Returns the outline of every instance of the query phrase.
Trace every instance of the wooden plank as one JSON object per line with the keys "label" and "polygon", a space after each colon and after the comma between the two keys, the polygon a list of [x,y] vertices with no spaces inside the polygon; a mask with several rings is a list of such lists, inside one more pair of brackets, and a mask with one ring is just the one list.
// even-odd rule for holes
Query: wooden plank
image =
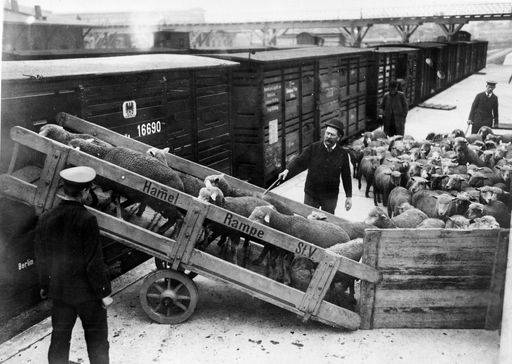
{"label": "wooden plank", "polygon": [[[302,313],[297,308],[304,294],[298,290],[279,283],[256,273],[217,258],[196,249],[191,255],[189,263],[186,267],[191,269],[211,278],[224,281],[235,287],[252,295],[298,314]],[[131,247],[145,249],[149,248],[154,249],[154,254],[167,255],[168,249],[177,243],[173,240],[93,209],[88,210],[97,217],[100,229],[104,232],[120,238],[129,243]],[[313,318],[331,325],[356,330],[359,326],[359,318],[357,314],[327,302],[322,302],[317,316]]]}
{"label": "wooden plank", "polygon": [[467,266],[464,264],[452,264],[449,268],[442,265],[436,265],[424,266],[419,268],[413,267],[390,267],[382,268],[379,263],[379,270],[382,274],[393,275],[429,276],[433,277],[442,276],[491,276],[492,272],[492,265],[486,264]]}
{"label": "wooden plank", "polygon": [[304,312],[303,318],[303,322],[305,322],[313,315],[317,315],[321,302],[330,287],[333,278],[337,270],[337,264],[339,264],[335,254],[332,255],[321,261],[316,268],[311,280],[300,305],[299,309]]}
{"label": "wooden plank", "polygon": [[488,303],[497,298],[494,294],[490,294],[487,290],[451,290],[447,289],[431,290],[394,290],[384,289],[377,287],[375,295],[375,300],[374,307],[466,307],[487,307]]}
{"label": "wooden plank", "polygon": [[494,299],[490,301],[487,310],[485,324],[485,328],[489,330],[499,329],[500,325],[503,307],[503,300],[505,288],[505,279],[507,267],[507,259],[509,240],[509,231],[502,229],[496,240],[497,249],[493,269],[493,273],[490,288],[489,290],[491,295]]}
{"label": "wooden plank", "polygon": [[[374,308],[376,283],[362,281],[360,289],[360,305],[361,325],[361,329],[371,329],[374,325]],[[381,230],[368,230],[365,235],[364,240],[364,249],[362,259],[362,263],[370,267],[376,268],[378,263],[378,253],[381,234]]]}
{"label": "wooden plank", "polygon": [[7,174],[0,174],[0,193],[10,196],[30,205],[34,205],[37,191],[37,187],[34,185],[24,181],[20,179]]}
{"label": "wooden plank", "polygon": [[479,307],[473,308],[469,307],[463,308],[458,307],[454,308],[445,307],[436,310],[430,309],[400,309],[390,310],[376,309],[374,315],[374,323],[373,328],[434,328],[438,329],[442,328],[461,329],[480,329],[484,327],[485,321],[485,310]]}
{"label": "wooden plank", "polygon": [[382,275],[382,279],[379,283],[379,288],[386,289],[405,289],[413,290],[446,289],[477,289],[484,290],[490,288],[491,279],[491,275],[455,275],[450,276],[438,275],[411,275],[398,273],[392,274],[387,274],[381,270]]}

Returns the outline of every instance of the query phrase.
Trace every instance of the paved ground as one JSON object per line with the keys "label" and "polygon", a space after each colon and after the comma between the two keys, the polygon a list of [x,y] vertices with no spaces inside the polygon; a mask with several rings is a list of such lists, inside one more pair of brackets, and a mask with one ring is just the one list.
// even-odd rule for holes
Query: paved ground
{"label": "paved ground", "polygon": [[[154,363],[295,363],[428,363],[496,363],[500,334],[496,331],[472,330],[379,330],[344,332],[316,323],[301,324],[295,315],[239,292],[222,283],[199,277],[195,279],[199,287],[200,297],[196,312],[189,321],[180,325],[161,325],[150,321],[140,307],[138,293],[142,277],[154,268],[150,261],[114,281],[114,304],[109,309],[109,338],[111,345],[111,363]],[[512,124],[512,86],[507,84],[512,68],[492,65],[486,70],[487,75],[474,75],[430,100],[431,102],[454,104],[458,107],[450,112],[416,108],[410,111],[405,132],[417,138],[424,138],[429,131],[449,131],[456,127],[465,130],[465,123],[473,97],[484,88],[485,79],[492,78],[498,81],[496,92],[500,99],[501,121]],[[43,363],[49,344],[50,323],[47,319],[0,346],[0,363]],[[365,198],[354,184],[354,208],[346,213],[341,203],[335,214],[354,220],[363,220],[373,203]],[[71,360],[82,363],[88,363],[81,326],[77,323],[71,346]],[[301,174],[274,190],[292,199],[301,200],[305,174]]]}

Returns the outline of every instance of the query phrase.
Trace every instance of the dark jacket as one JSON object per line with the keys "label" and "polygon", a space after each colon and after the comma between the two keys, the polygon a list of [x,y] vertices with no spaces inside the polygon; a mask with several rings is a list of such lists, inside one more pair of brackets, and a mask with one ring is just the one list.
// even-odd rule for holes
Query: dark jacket
{"label": "dark jacket", "polygon": [[63,200],[60,204],[42,215],[36,228],[35,245],[36,260],[38,268],[41,288],[46,289],[50,298],[57,299],[72,304],[76,304],[105,297],[111,293],[111,286],[105,270],[101,245],[99,238],[99,230],[96,218],[88,212],[80,202]]}
{"label": "dark jacket", "polygon": [[493,93],[489,98],[486,94],[486,92],[482,92],[477,94],[473,102],[470,113],[468,119],[472,121],[474,125],[479,127],[483,126],[487,126],[491,127],[498,124],[498,97]]}
{"label": "dark jacket", "polygon": [[383,97],[381,104],[381,108],[383,112],[383,120],[385,129],[389,128],[389,124],[394,120],[395,125],[395,129],[400,129],[405,123],[406,117],[408,113],[408,104],[405,96],[403,92],[398,91],[393,96],[390,92],[386,92]]}
{"label": "dark jacket", "polygon": [[350,169],[348,152],[339,145],[330,152],[327,149],[322,141],[318,141],[309,146],[289,164],[289,176],[291,177],[307,169],[308,171],[305,186],[305,192],[312,196],[319,198],[328,198],[337,196],[339,192],[340,176],[341,176],[345,193],[347,197],[352,197],[352,183]]}

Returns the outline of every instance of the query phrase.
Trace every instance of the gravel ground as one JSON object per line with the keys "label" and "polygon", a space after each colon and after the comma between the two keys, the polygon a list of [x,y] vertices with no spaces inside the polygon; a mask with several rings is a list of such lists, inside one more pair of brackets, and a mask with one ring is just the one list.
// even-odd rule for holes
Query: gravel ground
{"label": "gravel ground", "polygon": [[[200,277],[196,278],[200,296],[195,314],[186,322],[180,325],[163,325],[150,321],[140,306],[138,295],[141,279],[154,268],[151,260],[114,281],[115,303],[108,310],[111,363],[271,363],[402,363],[496,363],[499,347],[499,331],[467,330],[390,329],[348,332],[339,330],[314,322],[303,324],[295,315],[240,292],[223,283]],[[487,77],[498,81],[496,92],[500,101],[500,121],[512,124],[511,102],[512,88],[508,83],[512,67],[490,65],[482,74],[474,75],[431,99],[430,102],[458,105],[454,111],[444,111],[416,108],[410,111],[405,132],[417,138],[424,138],[429,131],[447,132],[457,127],[465,130],[467,117],[474,95],[483,90]],[[50,321],[47,319],[0,346],[0,363],[44,363],[49,344]],[[359,191],[354,180],[354,208],[347,213],[341,202],[336,214],[353,220],[363,220],[373,202],[364,198],[363,191]],[[88,363],[81,325],[77,323],[71,345],[70,359],[76,362]],[[305,174],[303,173],[274,190],[278,193],[302,201]]]}

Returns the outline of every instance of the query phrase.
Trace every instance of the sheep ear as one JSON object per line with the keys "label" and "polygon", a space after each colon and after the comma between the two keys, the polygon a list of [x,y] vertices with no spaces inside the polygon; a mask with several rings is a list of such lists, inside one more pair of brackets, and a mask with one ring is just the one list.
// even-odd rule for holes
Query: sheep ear
{"label": "sheep ear", "polygon": [[270,223],[270,214],[266,214],[264,218],[264,220],[267,224]]}
{"label": "sheep ear", "polygon": [[211,196],[214,202],[216,202],[217,198],[219,195],[217,191],[213,191],[211,194]]}
{"label": "sheep ear", "polygon": [[164,148],[161,150],[165,153],[169,153],[170,148],[168,147]]}
{"label": "sheep ear", "polygon": [[432,195],[433,198],[438,199],[438,196],[436,195]]}
{"label": "sheep ear", "polygon": [[88,138],[90,139],[86,139],[84,140],[88,143],[90,143],[94,142],[94,138]]}

